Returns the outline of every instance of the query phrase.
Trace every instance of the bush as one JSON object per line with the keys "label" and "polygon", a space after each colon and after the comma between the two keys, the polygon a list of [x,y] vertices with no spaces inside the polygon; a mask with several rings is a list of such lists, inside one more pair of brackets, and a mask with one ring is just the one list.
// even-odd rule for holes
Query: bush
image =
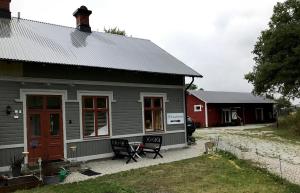
{"label": "bush", "polygon": [[295,113],[293,113],[286,116],[281,117],[278,119],[279,127],[279,128],[284,129],[288,129],[294,132],[295,134],[300,136],[300,110],[299,110]]}

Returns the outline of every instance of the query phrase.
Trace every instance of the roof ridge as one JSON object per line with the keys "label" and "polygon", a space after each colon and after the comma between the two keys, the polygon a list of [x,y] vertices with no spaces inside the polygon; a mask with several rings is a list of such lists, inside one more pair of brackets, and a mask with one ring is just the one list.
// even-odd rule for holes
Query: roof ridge
{"label": "roof ridge", "polygon": [[[29,19],[24,18],[12,17],[14,19],[19,20],[19,19],[32,22],[44,24],[56,26],[66,28],[77,29],[74,27],[68,26],[57,24],[41,21],[40,21]],[[97,33],[99,33],[112,36],[122,37],[132,39],[137,39],[142,40],[151,41],[150,39],[140,38],[139,37],[125,36],[116,34],[108,33],[92,30],[92,32]],[[88,32],[84,32],[82,33],[86,33]]]}

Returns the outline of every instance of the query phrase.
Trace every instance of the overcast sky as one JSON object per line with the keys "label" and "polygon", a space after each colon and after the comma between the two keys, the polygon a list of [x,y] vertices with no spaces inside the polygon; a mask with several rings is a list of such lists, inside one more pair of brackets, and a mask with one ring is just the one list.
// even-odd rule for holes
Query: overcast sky
{"label": "overcast sky", "polygon": [[254,64],[251,52],[261,30],[266,28],[272,14],[273,7],[278,0],[189,0],[94,0],[74,0],[70,1],[56,0],[12,0],[11,5],[12,16],[17,16],[17,12],[21,12],[21,17],[23,18],[46,22],[67,26],[75,27],[75,18],[71,15],[76,9],[82,5],[86,5],[93,12],[90,18],[90,24],[93,30],[103,31],[104,26],[107,28],[117,26],[121,29],[124,29],[128,35],[141,38],[149,39],[197,71],[205,77],[196,80],[196,84],[200,87],[206,90],[229,91],[251,91],[252,87],[244,78],[244,74],[250,71]]}

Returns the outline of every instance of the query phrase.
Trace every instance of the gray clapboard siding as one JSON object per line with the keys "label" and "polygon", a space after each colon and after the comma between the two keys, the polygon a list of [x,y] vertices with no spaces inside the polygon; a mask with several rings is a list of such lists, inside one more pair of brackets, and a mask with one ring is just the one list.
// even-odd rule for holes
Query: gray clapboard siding
{"label": "gray clapboard siding", "polygon": [[79,103],[77,102],[67,102],[65,105],[65,110],[66,116],[65,114],[66,120],[66,135],[67,140],[74,139],[79,139],[80,137],[80,131],[79,127],[80,121]]}
{"label": "gray clapboard siding", "polygon": [[185,133],[183,132],[181,133],[173,133],[161,135],[163,136],[163,144],[161,145],[165,146],[170,145],[182,144],[186,143]]}
{"label": "gray clapboard siding", "polygon": [[22,156],[22,151],[23,153],[24,149],[23,147],[19,148],[15,148],[5,149],[0,149],[0,167],[7,166],[11,165],[10,164],[11,159],[16,155],[17,156]]}
{"label": "gray clapboard siding", "polygon": [[[19,97],[19,93],[20,83],[6,82],[4,82],[0,81],[0,145],[19,144],[24,143],[23,131],[23,108],[22,103],[17,103],[13,100]],[[18,119],[14,119],[14,110],[21,110],[22,114],[19,114],[19,118]],[[6,108],[8,105],[11,106],[13,112],[9,115],[6,114]]]}
{"label": "gray clapboard siding", "polygon": [[[103,86],[77,85],[74,86],[58,84],[52,84],[48,85],[39,83],[27,83],[23,84],[15,82],[4,81],[0,81],[0,87],[1,91],[0,96],[0,118],[0,145],[19,144],[24,142],[23,133],[23,114],[18,119],[14,119],[13,115],[7,116],[5,112],[6,105],[10,105],[14,109],[21,109],[23,113],[22,104],[23,103],[17,103],[13,100],[20,98],[20,88],[27,89],[40,89],[63,90],[68,90],[68,100],[77,100],[77,90],[102,91],[113,91],[114,98],[117,102],[113,102],[111,107],[112,111],[112,123],[113,135],[125,135],[143,133],[142,107],[142,103],[138,102],[140,99],[140,92],[162,93],[166,93],[169,102],[166,103],[166,113],[179,113],[184,111],[183,106],[183,89],[169,88],[171,89],[163,88],[153,88],[131,87]],[[68,102],[65,104],[66,110],[66,131],[68,140],[80,138],[79,107],[79,102]],[[179,125],[166,125],[167,131],[182,130],[184,129],[184,124]],[[73,123],[69,124],[69,119]]]}

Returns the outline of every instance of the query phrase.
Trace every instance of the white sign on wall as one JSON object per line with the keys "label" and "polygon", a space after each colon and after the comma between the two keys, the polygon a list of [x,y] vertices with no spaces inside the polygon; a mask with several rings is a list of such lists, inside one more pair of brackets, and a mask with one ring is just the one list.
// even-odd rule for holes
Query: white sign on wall
{"label": "white sign on wall", "polygon": [[184,113],[167,113],[167,124],[169,125],[180,124],[184,124]]}

